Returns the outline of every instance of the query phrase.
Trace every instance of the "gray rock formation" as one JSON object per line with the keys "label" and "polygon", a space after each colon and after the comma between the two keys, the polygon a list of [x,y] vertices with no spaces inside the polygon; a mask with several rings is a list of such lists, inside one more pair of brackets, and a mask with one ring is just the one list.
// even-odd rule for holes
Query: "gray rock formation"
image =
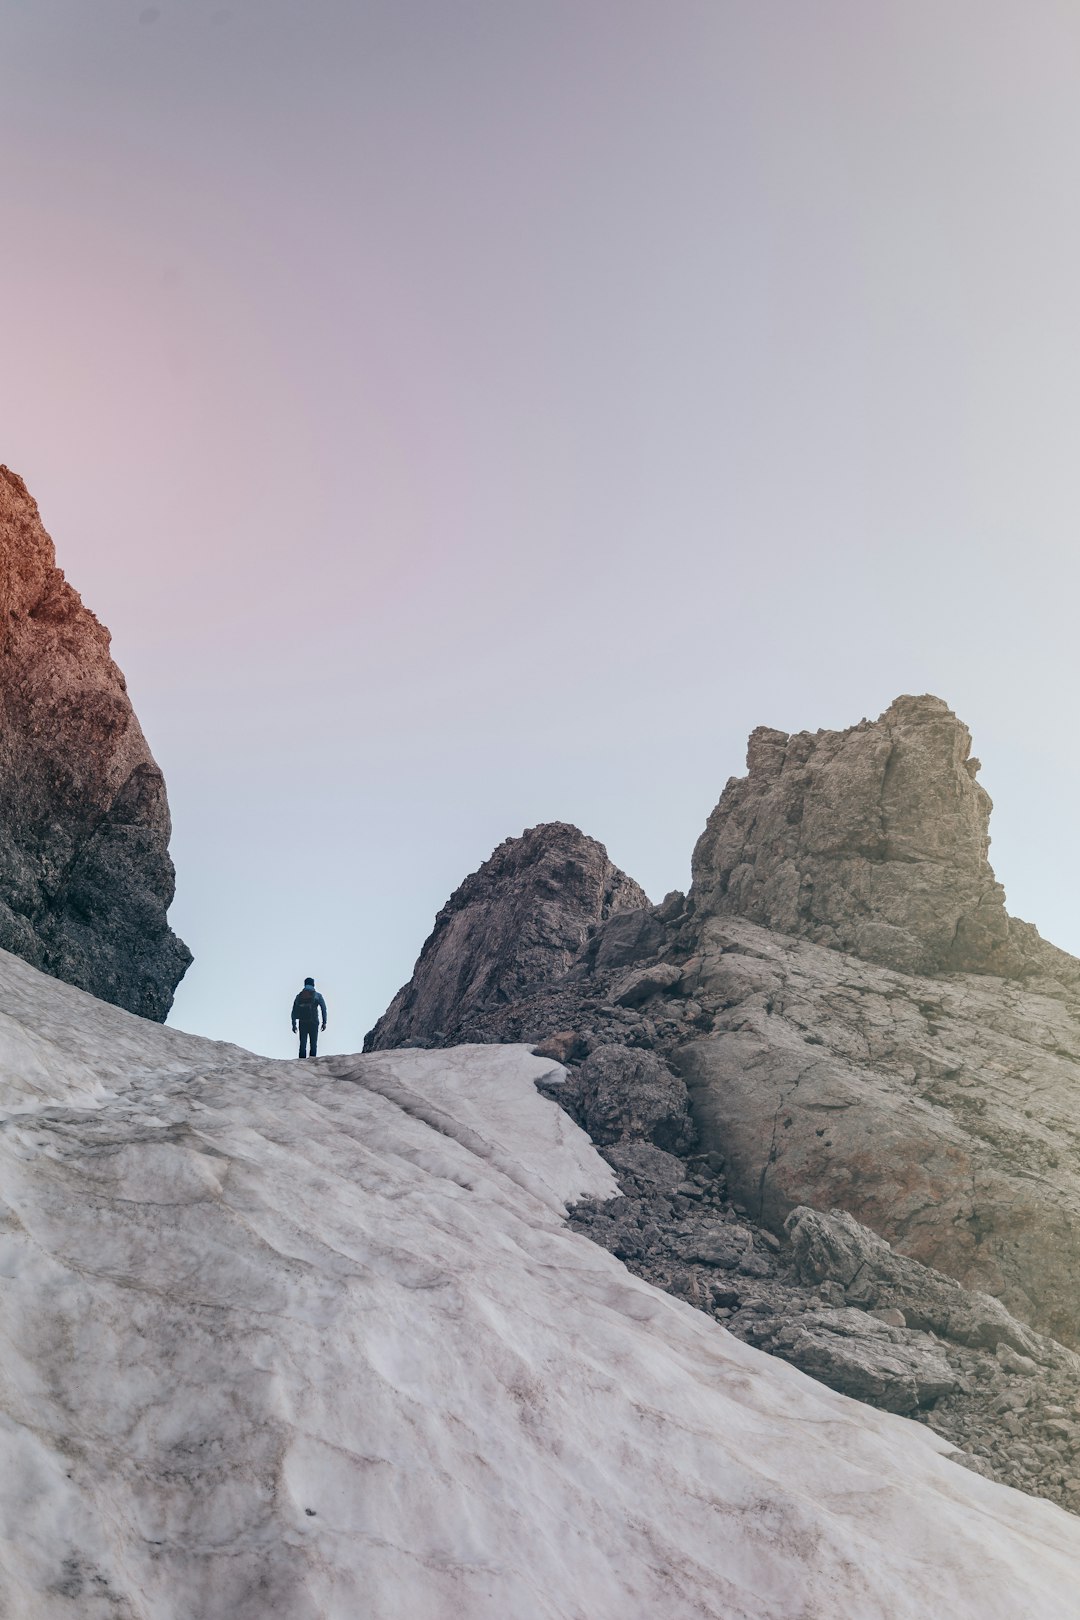
{"label": "gray rock formation", "polygon": [[764,1225],[778,1231],[795,1205],[845,1209],[909,1256],[1002,1299],[1013,1313],[1071,1344],[1080,1345],[1080,1311],[1075,1284],[1080,1262],[1080,1001],[1056,980],[1035,986],[977,975],[907,976],[739,920],[711,920],[697,932],[698,951],[685,962],[679,990],[704,1008],[710,1028],[681,1042],[671,1059],[687,1081],[703,1147],[724,1153],[734,1194]]}
{"label": "gray rock formation", "polygon": [[1041,1338],[1009,1314],[1000,1301],[987,1294],[962,1289],[954,1280],[893,1251],[892,1247],[843,1211],[819,1212],[804,1206],[793,1211],[785,1223],[797,1275],[804,1284],[838,1283],[843,1291],[845,1304],[887,1315],[894,1312],[900,1325],[924,1331],[964,1346],[994,1351],[1003,1345],[1040,1363],[1046,1359]]}
{"label": "gray rock formation", "polygon": [[960,970],[1010,975],[1050,971],[1062,955],[1043,945],[1032,926],[1012,921],[988,860],[990,799],[977,781],[969,731],[939,698],[899,697],[879,719],[838,732],[787,734],[761,727],[749,738],[747,777],[730,780],[694,851],[691,899],[705,917],[741,916],[787,935],[799,936],[901,971],[924,974]]}
{"label": "gray rock formation", "polygon": [[569,824],[553,823],[529,829],[520,837],[505,840],[478,871],[469,876],[440,911],[408,984],[401,989],[365,1042],[365,1051],[405,1045],[444,1044],[466,1014],[508,1003],[529,989],[561,978],[584,949],[598,925],[619,912],[638,911],[649,906],[642,889],[609,861],[604,847]]}
{"label": "gray rock formation", "polygon": [[855,1308],[827,1307],[810,1314],[785,1317],[771,1325],[767,1348],[803,1371],[851,1397],[886,1410],[905,1413],[932,1406],[959,1387],[959,1379],[941,1348],[930,1337],[888,1324]]}
{"label": "gray rock formation", "polygon": [[191,955],[170,930],[165,916],[174,891],[174,871],[168,852],[170,821],[164,783],[131,707],[123,676],[109,657],[109,635],[56,568],[53,545],[21,478],[0,466],[0,945],[53,975],[143,1016],[164,1020]]}
{"label": "gray rock formation", "polygon": [[[470,988],[528,947],[533,898],[519,845],[502,846],[516,857],[483,892],[500,921],[497,957],[484,928],[469,931],[464,952],[447,927],[458,920],[452,901],[424,953],[438,946],[439,1017],[444,1041],[532,1040],[549,1056],[576,1066],[605,1046],[648,1050],[686,1080],[701,1148],[723,1155],[733,1195],[765,1228],[778,1233],[793,1207],[842,1208],[910,1257],[1003,1300],[1009,1311],[1070,1344],[1080,1345],[1080,1311],[1073,1286],[1080,1260],[1080,965],[1007,917],[986,858],[988,801],[973,779],[967,731],[938,699],[899,699],[879,722],[810,737],[751,743],[751,776],[727,789],[697,850],[694,892],[579,927],[546,973],[501,980],[497,994]],[[814,874],[813,889],[842,917],[862,868],[871,873],[867,895],[893,907],[885,936],[858,932],[864,951],[904,939],[903,973],[839,949],[835,932],[826,945],[801,937],[800,918],[782,910],[770,878],[798,860]],[[914,973],[918,953],[949,955],[936,921],[940,904],[949,940],[988,941],[979,972]],[[735,890],[770,912],[772,928],[728,914],[734,889],[707,876],[743,872]],[[569,1089],[564,1100],[590,1130],[619,1111],[610,1086],[594,1118]],[[995,977],[985,969],[997,950],[1024,959],[1024,977]],[[543,906],[560,912],[549,861],[543,863]],[[960,925],[978,914],[999,919],[981,932]],[[424,974],[419,971],[404,996],[424,994]],[[454,1000],[454,969],[464,972],[467,989]],[[627,1106],[638,1081],[627,1077]],[[838,827],[830,854],[826,829]]]}
{"label": "gray rock formation", "polygon": [[[599,920],[562,975],[445,1008],[444,1042],[525,1040],[571,1069],[571,1083],[551,1090],[604,1145],[627,1197],[617,1205],[579,1212],[582,1227],[644,1275],[725,1321],[739,1335],[860,1399],[921,1416],[974,1456],[971,1465],[1080,1510],[1080,1320],[1080,965],[1008,915],[987,860],[989,801],[976,782],[967,731],[937,698],[901,698],[876,722],[810,737],[755,732],[747,779],[729,785],[695,853],[693,891]],[[672,1073],[687,1083],[698,1156],[689,1158],[688,1136],[656,1134],[658,1082]]]}

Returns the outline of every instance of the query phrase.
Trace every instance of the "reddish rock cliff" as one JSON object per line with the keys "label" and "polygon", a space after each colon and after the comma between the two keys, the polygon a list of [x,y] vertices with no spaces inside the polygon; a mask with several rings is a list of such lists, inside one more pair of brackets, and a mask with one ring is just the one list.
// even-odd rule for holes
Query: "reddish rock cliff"
{"label": "reddish rock cliff", "polygon": [[176,987],[191,959],[188,949],[170,930],[165,916],[174,891],[174,871],[168,852],[170,821],[164,782],[132,709],[123,676],[109,655],[110,636],[56,567],[53,545],[22,479],[0,465],[0,946],[60,978],[138,1014],[163,1021]]}

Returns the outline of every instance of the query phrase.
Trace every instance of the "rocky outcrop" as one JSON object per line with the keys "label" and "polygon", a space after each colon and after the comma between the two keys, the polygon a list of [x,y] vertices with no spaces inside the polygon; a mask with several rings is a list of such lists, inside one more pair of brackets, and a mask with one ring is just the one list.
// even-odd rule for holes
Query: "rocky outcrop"
{"label": "rocky outcrop", "polygon": [[960,970],[1012,976],[1068,970],[1076,980],[1076,964],[1040,941],[1034,928],[1007,917],[1004,893],[988,863],[990,798],[976,780],[980,762],[972,757],[970,732],[940,698],[899,697],[879,719],[839,732],[787,734],[761,727],[749,738],[747,777],[730,780],[694,851],[691,901],[704,917],[740,916],[786,935],[798,936],[901,971],[925,974]]}
{"label": "rocky outcrop", "polygon": [[440,911],[411,977],[366,1039],[365,1051],[405,1045],[445,1044],[467,1014],[508,1003],[529,990],[562,978],[600,925],[617,913],[647,909],[648,899],[636,883],[611,863],[603,846],[568,824],[552,823],[529,829],[521,837],[506,839],[478,871],[469,876]]}
{"label": "rocky outcrop", "polygon": [[[599,1053],[628,1050],[660,1061],[685,1081],[700,1148],[723,1159],[733,1197],[762,1228],[778,1234],[797,1205],[844,1209],[903,1253],[1003,1302],[1014,1315],[1070,1344],[1080,1346],[1075,1277],[1080,1271],[1080,1002],[1057,980],[1038,984],[959,974],[935,978],[902,974],[750,923],[685,915],[668,926],[665,965],[679,968],[676,976],[618,969],[540,986],[504,1005],[474,1010],[455,1026],[454,1041],[526,1041],[571,1068],[576,1080],[561,1097],[585,1128],[608,1140],[608,1121],[635,1110],[638,1075],[615,1076],[594,1099],[595,1116],[578,1100],[581,1072]],[[653,991],[625,1005],[627,980]]]}
{"label": "rocky outcrop", "polygon": [[56,567],[53,545],[21,478],[0,466],[0,946],[55,976],[145,1017],[164,1020],[191,954],[169,929],[166,914],[174,889],[174,871],[168,852],[170,820],[163,778],[147,746],[127,694],[124,678],[109,655],[109,635]]}
{"label": "rocky outcrop", "polygon": [[[754,733],[748,778],[729,785],[695,853],[693,891],[600,920],[562,974],[448,1011],[444,1041],[527,1041],[571,1069],[570,1083],[551,1091],[595,1137],[621,1177],[623,1203],[579,1214],[583,1228],[647,1277],[724,1320],[737,1334],[873,1405],[920,1414],[997,1476],[1080,1509],[1080,1306],[1080,965],[1008,915],[987,859],[989,801],[977,783],[967,730],[937,698],[901,698],[875,723],[802,737]],[[693,1131],[672,1128],[684,1115],[664,1102],[671,1075],[687,1085]]]}
{"label": "rocky outcrop", "polygon": [[978,1472],[1080,1511],[1080,1356],[1013,1319],[997,1300],[966,1291],[949,1278],[903,1257],[844,1213],[796,1209],[780,1237],[762,1231],[731,1195],[713,1155],[678,1158],[642,1143],[622,1143],[600,1149],[616,1171],[623,1196],[615,1201],[582,1201],[571,1213],[572,1225],[622,1258],[630,1269],[719,1321],[738,1338],[779,1357],[840,1392],[881,1409],[917,1418],[959,1448],[955,1459]]}
{"label": "rocky outcrop", "polygon": [[[1002,1345],[1039,1363],[1048,1360],[1044,1340],[1015,1319],[995,1297],[964,1289],[952,1279],[893,1251],[892,1247],[844,1211],[823,1213],[804,1206],[794,1210],[785,1223],[795,1269],[800,1281],[808,1285],[837,1283],[843,1291],[845,1305],[872,1311],[899,1324],[963,1345],[997,1352]],[[1080,1371],[1080,1360],[1074,1357],[1069,1362]]]}
{"label": "rocky outcrop", "polygon": [[[686,1082],[701,1148],[723,1156],[734,1196],[764,1228],[778,1234],[797,1205],[844,1209],[903,1253],[1003,1302],[1012,1313],[1069,1344],[1080,1345],[1080,1316],[1074,1286],[1080,1259],[1080,965],[1009,919],[986,859],[988,800],[974,780],[968,733],[939,699],[898,699],[880,720],[839,733],[751,741],[751,776],[728,787],[697,850],[692,894],[594,921],[531,973],[503,978],[496,993],[471,988],[528,949],[530,927],[559,905],[549,861],[537,920],[517,860],[511,879],[481,886],[489,895],[510,892],[521,909],[499,909],[498,956],[481,926],[462,948],[450,929],[471,914],[448,906],[429,944],[445,995],[423,1032],[449,1042],[527,1040],[576,1069],[604,1048],[647,1052]],[[825,942],[806,939],[799,916],[780,907],[784,864],[815,874],[806,892],[825,897],[819,916],[851,917],[864,954],[885,939],[904,961],[902,972],[840,948],[839,922]],[[625,1109],[634,1112],[640,1076],[627,1070],[597,1090],[592,1112],[563,1098],[604,1141],[625,1080]],[[916,960],[943,958],[964,939],[981,972],[916,973]],[[868,870],[868,900],[881,901],[891,919],[876,936],[848,905]],[[1021,977],[994,976],[987,970],[996,950],[1027,963]],[[735,895],[768,913],[772,927],[727,913]],[[424,958],[406,997],[424,990]],[[397,1044],[392,1010],[379,1030]]]}
{"label": "rocky outcrop", "polygon": [[672,1059],[687,1081],[703,1146],[724,1153],[735,1194],[766,1226],[777,1231],[796,1204],[845,1209],[905,1253],[1003,1301],[1013,1313],[1072,1344],[1080,1345],[1080,1316],[1075,1287],[1080,1258],[1080,1002],[1055,982],[1040,988],[980,975],[905,976],[742,921],[713,919],[698,934],[699,949],[684,965],[680,990],[705,1008],[711,1028],[682,1042]]}
{"label": "rocky outcrop", "polygon": [[818,1380],[858,1400],[882,1409],[907,1414],[932,1405],[958,1388],[959,1379],[939,1346],[926,1335],[912,1333],[902,1326],[891,1325],[854,1308],[822,1308],[810,1314],[787,1317],[770,1323],[771,1333],[759,1344]]}

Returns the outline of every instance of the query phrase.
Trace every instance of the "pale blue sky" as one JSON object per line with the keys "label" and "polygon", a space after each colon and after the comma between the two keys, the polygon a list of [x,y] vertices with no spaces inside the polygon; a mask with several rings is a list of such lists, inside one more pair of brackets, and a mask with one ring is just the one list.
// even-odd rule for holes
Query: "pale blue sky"
{"label": "pale blue sky", "polygon": [[0,0],[0,172],[4,362],[0,456],[28,479],[71,579],[104,622],[171,791],[179,885],[173,920],[196,954],[173,1021],[286,1056],[291,992],[312,971],[330,999],[334,1050],[353,1049],[409,971],[439,905],[501,838],[547,818],[577,821],[656,897],[687,882],[690,848],[756,723],[811,730],[877,715],[898,692],[937,691],[970,723],[995,809],[993,857],[1013,910],[1080,951],[1072,808],[1078,798],[1075,532],[1080,511],[1080,12],[1070,4],[654,3],[602,0],[482,3]]}

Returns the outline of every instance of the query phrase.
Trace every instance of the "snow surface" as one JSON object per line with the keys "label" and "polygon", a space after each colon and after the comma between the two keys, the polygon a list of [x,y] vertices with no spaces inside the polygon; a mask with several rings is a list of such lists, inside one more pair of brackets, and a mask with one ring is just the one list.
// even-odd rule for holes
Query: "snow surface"
{"label": "snow surface", "polygon": [[0,1614],[29,1620],[661,1620],[1021,1620],[1076,1620],[1080,1520],[959,1468],[928,1430],[853,1403],[738,1342],[703,1315],[646,1285],[562,1222],[566,1199],[612,1192],[611,1174],[582,1133],[533,1084],[553,1067],[520,1048],[478,1047],[278,1063],[144,1022],[58,984],[0,952]]}

